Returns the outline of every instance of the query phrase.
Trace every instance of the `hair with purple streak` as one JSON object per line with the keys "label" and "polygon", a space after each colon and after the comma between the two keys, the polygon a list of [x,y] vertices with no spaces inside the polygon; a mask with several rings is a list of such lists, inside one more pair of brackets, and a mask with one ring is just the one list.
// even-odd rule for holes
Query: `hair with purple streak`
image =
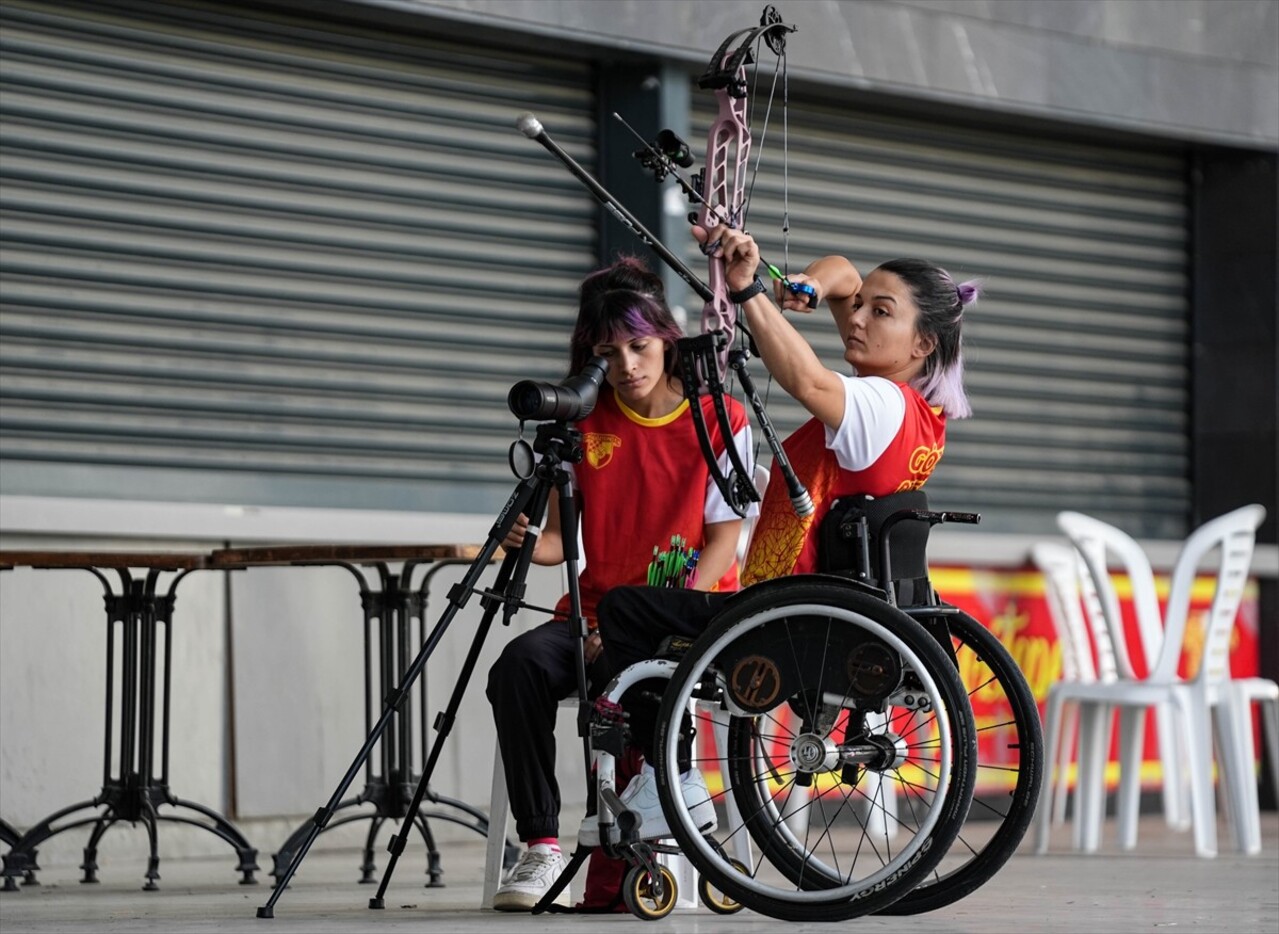
{"label": "hair with purple streak", "polygon": [[592,348],[598,343],[615,342],[637,337],[657,337],[666,344],[664,369],[668,377],[678,376],[678,361],[674,343],[684,335],[667,306],[661,279],[636,257],[622,256],[614,263],[587,276],[579,286],[579,312],[570,347],[570,375],[580,372],[592,355]]}
{"label": "hair with purple streak", "polygon": [[973,413],[963,386],[962,321],[964,309],[976,300],[981,291],[980,280],[970,280],[957,284],[945,270],[931,263],[916,259],[897,259],[882,264],[877,268],[896,274],[910,290],[918,309],[917,329],[920,334],[935,339],[935,348],[925,361],[923,371],[910,382],[930,405],[940,406],[947,418],[967,418]]}

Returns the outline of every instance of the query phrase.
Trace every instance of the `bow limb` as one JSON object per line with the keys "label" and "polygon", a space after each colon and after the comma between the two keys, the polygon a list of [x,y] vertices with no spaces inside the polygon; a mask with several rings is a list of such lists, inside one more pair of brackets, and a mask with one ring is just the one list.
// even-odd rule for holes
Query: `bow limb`
{"label": "bow limb", "polygon": [[[730,471],[725,477],[715,465],[711,472],[726,502],[740,515],[745,515],[749,502],[758,502],[761,496],[752,483],[752,472],[745,466],[735,445],[724,397],[724,383],[736,322],[736,308],[729,299],[723,257],[708,254],[708,285],[712,293],[702,309],[702,336],[689,342],[689,351],[682,355],[685,384],[696,434],[708,463],[715,463],[698,393],[703,380],[713,401],[717,425],[730,462]],[[710,128],[702,178],[700,224],[708,230],[723,223],[735,227],[740,224],[751,141],[746,115],[747,105],[746,95],[734,96],[729,88],[745,88],[745,68],[740,64],[732,69],[733,82],[716,88],[719,111]],[[716,54],[711,70],[723,67],[726,48],[736,36],[731,36]],[[736,51],[727,54],[735,60],[740,58]]]}
{"label": "bow limb", "polygon": [[[774,462],[780,462],[789,478],[793,475],[772,425],[746,374],[746,352],[731,351],[738,310],[729,299],[723,257],[707,254],[707,281],[713,294],[702,309],[702,336],[681,342],[689,347],[682,354],[685,386],[698,439],[717,485],[732,509],[743,517],[749,504],[761,498],[735,444],[724,399],[724,378],[730,365],[748,390],[747,394],[774,455]],[[780,56],[786,32],[794,32],[771,7],[766,9],[759,26],[734,33],[721,44],[697,84],[705,90],[713,90],[720,106],[706,138],[706,157],[702,170],[700,224],[708,230],[722,224],[740,228],[746,207],[746,182],[751,151],[751,128],[747,119],[747,91],[746,70],[754,43],[762,37]],[[726,477],[711,460],[710,440],[697,393],[704,382],[715,407],[715,418],[731,467]]]}

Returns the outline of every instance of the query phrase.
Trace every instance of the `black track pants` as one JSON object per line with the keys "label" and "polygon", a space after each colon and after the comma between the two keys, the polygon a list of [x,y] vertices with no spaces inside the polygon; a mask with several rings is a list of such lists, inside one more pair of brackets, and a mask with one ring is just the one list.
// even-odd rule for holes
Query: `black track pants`
{"label": "black track pants", "polygon": [[[515,818],[519,840],[559,836],[560,791],[555,776],[557,702],[577,693],[574,643],[577,638],[566,621],[551,620],[509,641],[490,671],[486,693],[493,709],[512,813]],[[587,669],[593,696],[607,682],[602,657]]]}

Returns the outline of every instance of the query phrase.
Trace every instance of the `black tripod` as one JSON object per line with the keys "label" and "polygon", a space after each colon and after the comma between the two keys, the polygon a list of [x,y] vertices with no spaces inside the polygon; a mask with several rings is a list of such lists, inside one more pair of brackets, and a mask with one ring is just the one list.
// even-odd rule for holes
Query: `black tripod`
{"label": "black tripod", "polygon": [[[527,457],[529,470],[517,468],[515,450],[527,451],[527,445],[513,450],[512,464],[518,474],[525,474],[499,514],[483,547],[465,574],[448,592],[448,606],[396,687],[388,691],[380,717],[326,806],[318,810],[266,904],[257,909],[258,918],[274,918],[274,907],[319,833],[325,828],[399,707],[407,700],[413,684],[458,611],[466,605],[473,593],[479,593],[483,614],[447,706],[437,717],[434,726],[437,733],[400,831],[389,840],[388,850],[391,855],[376,895],[369,902],[370,909],[384,908],[384,893],[411,832],[413,818],[426,795],[442,746],[450,733],[467,686],[498,608],[504,607],[503,623],[508,625],[515,612],[522,607],[528,570],[552,489],[557,490],[570,600],[569,624],[576,627],[576,667],[578,676],[579,730],[583,739],[584,759],[589,769],[589,740],[586,735],[587,685],[583,642],[586,632],[578,581],[577,512],[566,464],[582,461],[581,434],[564,420],[538,424],[533,449],[541,458],[534,466]],[[520,550],[506,553],[490,590],[477,589],[477,582],[522,512],[529,518],[529,531]],[[584,412],[572,412],[571,418],[580,418]]]}

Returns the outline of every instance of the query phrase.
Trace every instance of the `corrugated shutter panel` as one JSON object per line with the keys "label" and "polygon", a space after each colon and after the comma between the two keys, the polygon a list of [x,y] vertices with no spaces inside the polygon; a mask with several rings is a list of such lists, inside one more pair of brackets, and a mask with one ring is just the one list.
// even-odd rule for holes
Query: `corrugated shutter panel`
{"label": "corrugated shutter panel", "polygon": [[[966,381],[976,416],[951,424],[945,458],[927,488],[938,507],[982,510],[986,530],[1055,532],[1054,514],[1064,508],[1084,510],[1147,537],[1183,537],[1189,516],[1188,415],[1188,266],[1186,170],[1184,156],[874,114],[812,101],[792,102],[790,121],[790,247],[793,270],[826,253],[846,254],[863,272],[897,256],[919,256],[938,263],[960,278],[982,277],[987,291],[966,322]],[[783,157],[776,111],[755,188],[749,224],[768,260],[782,262]],[[825,360],[837,366],[842,351],[827,314],[794,318]],[[802,410],[774,388],[772,399],[779,428],[790,430],[803,420]],[[702,141],[713,116],[709,95],[694,90],[694,138]]]}
{"label": "corrugated shutter panel", "polygon": [[515,426],[504,396],[517,379],[562,377],[578,281],[595,259],[594,201],[514,129],[514,116],[528,108],[554,121],[558,140],[588,167],[594,163],[593,91],[587,65],[213,3],[16,3],[3,7],[3,315],[0,352],[5,493],[150,496],[180,488],[193,499],[228,497],[275,503],[317,501],[434,508],[479,509],[510,490],[505,450]]}

